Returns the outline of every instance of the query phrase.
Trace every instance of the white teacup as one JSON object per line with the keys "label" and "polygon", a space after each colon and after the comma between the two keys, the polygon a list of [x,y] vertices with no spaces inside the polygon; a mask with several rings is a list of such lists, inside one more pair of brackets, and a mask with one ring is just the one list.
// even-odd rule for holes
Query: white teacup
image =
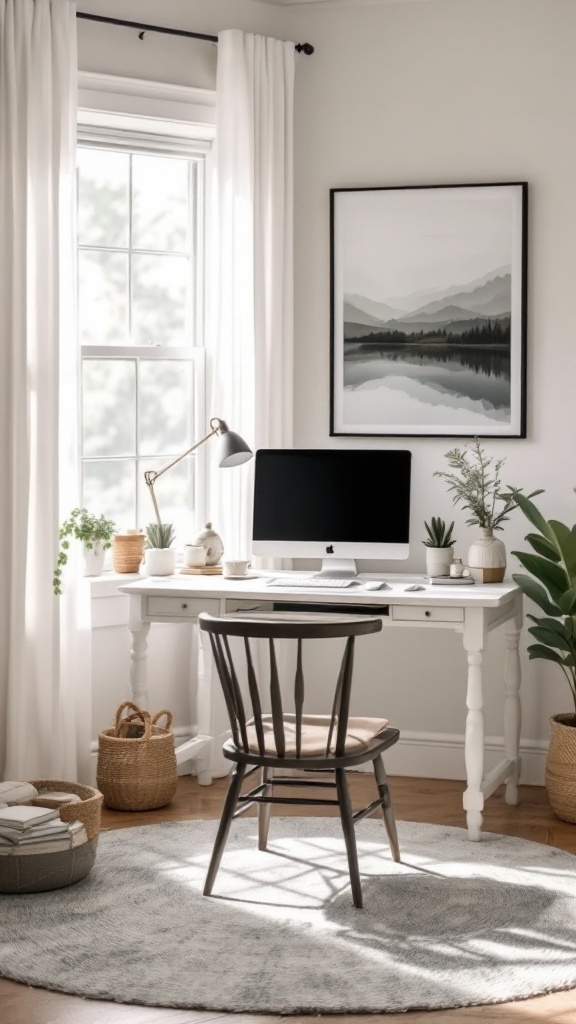
{"label": "white teacup", "polygon": [[242,577],[247,575],[251,563],[247,560],[228,560],[223,562],[223,577]]}
{"label": "white teacup", "polygon": [[187,544],[184,549],[184,565],[190,567],[195,567],[204,566],[206,563],[206,549],[202,546]]}

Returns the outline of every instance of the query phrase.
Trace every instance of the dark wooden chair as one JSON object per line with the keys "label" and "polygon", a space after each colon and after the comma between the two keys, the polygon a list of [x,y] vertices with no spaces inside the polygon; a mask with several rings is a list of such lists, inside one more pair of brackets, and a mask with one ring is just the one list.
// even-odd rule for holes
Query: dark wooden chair
{"label": "dark wooden chair", "polygon": [[[382,754],[399,739],[399,730],[389,727],[386,719],[349,717],[355,637],[382,630],[382,619],[363,616],[311,613],[259,612],[217,617],[202,612],[199,627],[208,633],[229,716],[232,736],[223,746],[223,755],[235,763],[205,883],[204,895],[211,894],[233,818],[254,804],[258,805],[259,849],[266,850],[272,804],[338,805],[347,853],[354,907],[362,908],[362,895],[354,825],[381,807],[393,859],[400,860],[396,826]],[[340,670],[335,682],[331,713],[327,715],[304,714],[305,688],[302,645],[306,639],[346,637]],[[344,770],[371,761],[379,797],[363,809],[353,812]],[[293,691],[293,711],[284,711],[275,642],[276,638],[296,640],[296,666]],[[269,650],[269,689],[258,683],[255,665],[257,661],[250,639],[267,639]],[[336,788],[336,800],[274,795],[290,786]],[[333,772],[333,782],[280,774],[293,768],[303,772]],[[240,793],[244,778],[260,770],[261,782],[246,795]],[[232,657],[230,637],[241,637],[244,642]],[[240,680],[245,679],[243,698]],[[251,713],[245,711],[249,701]],[[262,712],[269,705],[270,713]]]}

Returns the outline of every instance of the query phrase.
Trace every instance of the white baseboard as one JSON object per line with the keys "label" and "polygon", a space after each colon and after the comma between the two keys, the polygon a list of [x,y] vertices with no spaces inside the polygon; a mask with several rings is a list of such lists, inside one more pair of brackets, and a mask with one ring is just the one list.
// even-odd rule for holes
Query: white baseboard
{"label": "white baseboard", "polygon": [[[399,742],[387,752],[385,759],[388,775],[442,779],[465,780],[464,749],[464,736],[457,734],[403,731]],[[545,785],[545,760],[548,747],[548,741],[535,739],[523,739],[520,744],[522,763],[521,783],[532,785]],[[485,745],[485,772],[504,758],[504,742],[502,737],[487,735]],[[195,734],[190,727],[179,727],[174,730],[176,741],[183,742]],[[192,761],[178,766],[178,775],[194,773]],[[98,741],[92,741],[91,752],[95,778]],[[359,770],[371,771],[372,766],[368,765]]]}
{"label": "white baseboard", "polygon": [[[399,742],[385,754],[386,769],[389,775],[443,779],[465,780],[464,735],[420,732],[412,732],[403,730]],[[530,785],[545,785],[545,760],[549,741],[534,739],[524,739],[519,743],[522,762],[521,782]],[[485,773],[504,758],[504,737],[487,736],[485,742]],[[372,770],[370,765],[363,770]]]}

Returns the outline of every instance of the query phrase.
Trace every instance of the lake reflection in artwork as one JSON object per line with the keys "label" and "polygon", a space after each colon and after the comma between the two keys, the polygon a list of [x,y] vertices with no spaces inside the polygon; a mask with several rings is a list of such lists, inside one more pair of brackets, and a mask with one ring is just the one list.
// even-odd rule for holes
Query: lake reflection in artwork
{"label": "lake reflection in artwork", "polygon": [[444,426],[465,422],[478,427],[508,423],[510,418],[510,349],[506,346],[467,348],[443,345],[380,345],[356,344],[347,342],[344,354],[344,388],[343,405],[346,422],[359,425]]}

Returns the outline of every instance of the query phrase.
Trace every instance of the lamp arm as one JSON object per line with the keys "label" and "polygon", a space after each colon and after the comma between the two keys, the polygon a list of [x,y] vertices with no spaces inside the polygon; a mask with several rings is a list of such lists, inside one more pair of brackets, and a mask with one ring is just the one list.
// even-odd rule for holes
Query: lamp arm
{"label": "lamp arm", "polygon": [[220,431],[222,427],[226,428],[226,424],[220,419],[215,417],[210,420],[211,431],[193,445],[182,454],[157,471],[145,471],[144,476],[147,487],[148,486],[154,509],[158,526],[162,525],[160,514],[154,490],[154,484],[159,477],[174,466],[204,443],[212,436]]}

